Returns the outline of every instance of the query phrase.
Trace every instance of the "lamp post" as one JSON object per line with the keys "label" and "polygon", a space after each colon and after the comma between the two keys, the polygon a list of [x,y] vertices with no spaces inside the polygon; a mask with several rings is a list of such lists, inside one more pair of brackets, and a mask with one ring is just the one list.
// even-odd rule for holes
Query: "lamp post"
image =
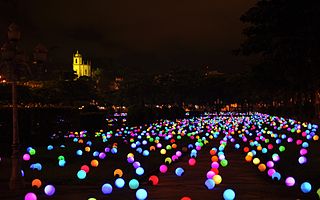
{"label": "lamp post", "polygon": [[9,68],[9,78],[11,79],[12,87],[12,147],[12,153],[11,158],[12,168],[10,180],[9,185],[10,190],[14,190],[21,189],[23,185],[20,169],[21,171],[20,158],[20,142],[18,128],[18,118],[17,95],[17,70],[18,64],[21,58],[21,55],[18,48],[17,44],[20,39],[21,34],[18,26],[14,23],[9,26],[8,31],[8,41],[2,46],[1,51],[2,57],[6,63]]}

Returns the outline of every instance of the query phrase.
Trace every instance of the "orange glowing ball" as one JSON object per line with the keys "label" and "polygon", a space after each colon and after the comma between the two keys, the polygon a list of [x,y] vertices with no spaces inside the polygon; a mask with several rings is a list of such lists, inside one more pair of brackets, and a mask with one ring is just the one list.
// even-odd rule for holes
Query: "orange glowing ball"
{"label": "orange glowing ball", "polygon": [[216,153],[216,151],[212,149],[210,151],[210,155],[214,156]]}
{"label": "orange glowing ball", "polygon": [[122,177],[123,175],[123,171],[120,169],[116,169],[114,172],[114,176],[117,176]]}
{"label": "orange glowing ball", "polygon": [[88,152],[90,152],[90,147],[86,146],[88,147],[85,147],[85,151]]}
{"label": "orange glowing ball", "polygon": [[177,144],[173,143],[175,144],[172,144],[172,148],[175,149],[177,148]]}
{"label": "orange glowing ball", "polygon": [[155,146],[150,146],[150,151],[155,151]]}
{"label": "orange glowing ball", "polygon": [[318,135],[314,135],[313,138],[314,141],[318,141],[319,140],[319,136]]}
{"label": "orange glowing ball", "polygon": [[95,159],[91,161],[91,166],[93,167],[97,167],[99,164],[98,160]]}
{"label": "orange glowing ball", "polygon": [[262,146],[258,146],[257,149],[259,151],[263,150],[262,149]]}
{"label": "orange glowing ball", "polygon": [[42,184],[41,180],[38,179],[34,179],[32,182],[32,187],[35,187],[40,188]]}
{"label": "orange glowing ball", "polygon": [[218,157],[216,156],[212,156],[211,161],[213,162],[217,162],[218,161]]}
{"label": "orange glowing ball", "polygon": [[266,169],[266,165],[262,163],[260,164],[259,164],[258,168],[260,172],[264,172]]}
{"label": "orange glowing ball", "polygon": [[245,159],[247,162],[251,162],[252,160],[252,156],[247,155],[245,158]]}
{"label": "orange glowing ball", "polygon": [[79,138],[78,143],[82,144],[84,142],[82,141],[84,140],[80,139]]}

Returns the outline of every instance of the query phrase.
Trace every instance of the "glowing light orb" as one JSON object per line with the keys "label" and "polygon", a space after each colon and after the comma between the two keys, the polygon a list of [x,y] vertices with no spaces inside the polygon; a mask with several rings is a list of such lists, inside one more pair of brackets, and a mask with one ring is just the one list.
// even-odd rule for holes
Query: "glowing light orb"
{"label": "glowing light orb", "polygon": [[228,165],[228,161],[225,159],[224,159],[220,161],[220,163],[222,167],[226,167]]}
{"label": "glowing light orb", "polygon": [[98,151],[94,151],[93,154],[94,157],[96,157],[100,154],[99,153]]}
{"label": "glowing light orb", "polygon": [[107,183],[103,185],[101,189],[103,194],[111,194],[113,189],[112,186],[113,185],[111,185]]}
{"label": "glowing light orb", "polygon": [[133,163],[134,161],[134,157],[128,157],[127,160],[128,163]]}
{"label": "glowing light orb", "polygon": [[87,173],[88,173],[90,169],[89,166],[85,165],[83,165],[83,167],[82,165],[80,169],[86,172]]}
{"label": "glowing light orb", "polygon": [[215,174],[215,172],[214,172],[210,170],[211,171],[208,171],[206,175],[208,179],[212,179]]}
{"label": "glowing light orb", "polygon": [[254,158],[253,160],[253,164],[256,165],[258,165],[260,163],[260,159],[258,158]]}
{"label": "glowing light orb", "polygon": [[40,188],[42,184],[41,180],[37,179],[34,179],[31,184],[32,186],[33,187]]}
{"label": "glowing light orb", "polygon": [[205,187],[206,185],[207,189],[211,190],[215,187],[215,183],[214,180],[210,179],[207,179],[205,182]]}
{"label": "glowing light orb", "polygon": [[317,191],[317,193],[320,199],[320,187]]}
{"label": "glowing light orb", "polygon": [[142,167],[138,167],[136,170],[136,174],[140,176],[144,174],[144,169]]}
{"label": "glowing light orb", "polygon": [[114,176],[122,177],[123,175],[123,171],[121,169],[117,169],[115,170],[114,171]]}
{"label": "glowing light orb", "polygon": [[58,158],[59,162],[61,160],[65,160],[64,156],[60,155]]}
{"label": "glowing light orb", "polygon": [[272,156],[272,160],[275,162],[278,162],[280,160],[280,156],[276,153],[275,152]]}
{"label": "glowing light orb", "polygon": [[263,164],[259,164],[258,168],[260,172],[264,172],[266,169],[266,165],[262,163]]}
{"label": "glowing light orb", "polygon": [[86,176],[86,172],[83,170],[79,170],[77,173],[77,177],[80,179],[84,179]]}
{"label": "glowing light orb", "polygon": [[125,183],[124,179],[120,178],[117,178],[115,182],[115,186],[118,188],[123,188],[125,184]]}
{"label": "glowing light orb", "polygon": [[219,168],[219,163],[217,162],[212,162],[211,165],[212,168]]}
{"label": "glowing light orb", "polygon": [[53,150],[53,146],[52,145],[48,145],[47,148],[47,150],[50,150],[48,151]]}
{"label": "glowing light orb", "polygon": [[55,192],[55,187],[52,185],[47,185],[44,189],[45,194],[48,196],[52,196]]}
{"label": "glowing light orb", "polygon": [[299,164],[305,164],[307,162],[307,158],[304,156],[300,156],[298,160]]}
{"label": "glowing light orb", "polygon": [[267,164],[268,169],[269,168],[273,168],[274,166],[274,162],[272,161],[268,161]]}
{"label": "glowing light orb", "polygon": [[159,178],[157,176],[153,175],[149,177],[149,181],[153,182],[152,183],[152,185],[157,185],[159,181]]}
{"label": "glowing light orb", "polygon": [[37,197],[35,193],[30,192],[26,194],[24,199],[27,200],[37,200]]}
{"label": "glowing light orb", "polygon": [[193,200],[189,197],[182,197],[181,200]]}
{"label": "glowing light orb", "polygon": [[80,156],[83,154],[82,150],[77,150],[76,153],[79,157]]}
{"label": "glowing light orb", "polygon": [[30,159],[30,155],[28,154],[24,154],[23,157],[24,162],[25,161],[29,161]]}
{"label": "glowing light orb", "polygon": [[59,164],[60,167],[64,167],[66,163],[66,161],[64,160],[59,160],[58,166]]}
{"label": "glowing light orb", "polygon": [[312,187],[310,183],[309,182],[305,182],[303,183],[302,183],[300,188],[303,193],[309,193],[311,191]]}
{"label": "glowing light orb", "polygon": [[136,169],[141,166],[140,162],[136,161],[133,163],[133,167]]}
{"label": "glowing light orb", "polygon": [[300,152],[301,157],[302,156],[307,154],[308,153],[307,149],[301,149]]}
{"label": "glowing light orb", "polygon": [[287,177],[285,181],[286,185],[289,187],[291,187],[295,185],[295,179],[292,177]]}
{"label": "glowing light orb", "polygon": [[161,173],[166,173],[168,169],[169,168],[165,165],[161,165],[159,169]]}
{"label": "glowing light orb", "polygon": [[226,190],[225,190],[223,194],[223,198],[226,200],[234,200],[235,198],[235,193],[232,189],[228,189]]}
{"label": "glowing light orb", "polygon": [[138,200],[142,200],[146,199],[148,195],[146,190],[144,189],[138,189],[136,192],[136,197]]}
{"label": "glowing light orb", "polygon": [[144,150],[143,152],[143,156],[149,156],[149,151],[148,150]]}
{"label": "glowing light orb", "polygon": [[272,180],[278,180],[278,182],[281,178],[281,174],[277,172],[274,172],[271,177],[272,177]]}
{"label": "glowing light orb", "polygon": [[184,173],[184,169],[180,167],[178,167],[177,169],[176,167],[175,174],[178,176],[182,176]]}
{"label": "glowing light orb", "polygon": [[164,155],[165,153],[166,155],[166,149],[161,149],[160,152],[160,154]]}
{"label": "glowing light orb", "polygon": [[35,155],[36,151],[36,150],[32,148],[31,150],[30,148],[29,154],[31,155]]}
{"label": "glowing light orb", "polygon": [[138,180],[134,179],[132,179],[129,181],[129,185],[130,189],[132,189],[133,190],[138,188],[139,187],[139,183]]}
{"label": "glowing light orb", "polygon": [[98,160],[95,159],[91,161],[91,166],[93,167],[97,167],[99,164]]}
{"label": "glowing light orb", "polygon": [[194,166],[196,164],[196,160],[194,158],[190,158],[188,162],[189,166]]}
{"label": "glowing light orb", "polygon": [[216,185],[220,184],[222,181],[222,177],[219,175],[215,175],[213,178],[214,181]]}

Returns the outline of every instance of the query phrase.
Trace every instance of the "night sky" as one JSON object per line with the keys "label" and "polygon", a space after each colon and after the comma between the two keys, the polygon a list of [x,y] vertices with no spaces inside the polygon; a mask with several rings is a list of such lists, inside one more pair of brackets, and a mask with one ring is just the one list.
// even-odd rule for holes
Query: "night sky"
{"label": "night sky", "polygon": [[91,58],[95,67],[110,66],[125,66],[145,72],[163,71],[174,66],[189,67],[199,67],[207,65],[211,68],[224,72],[240,72],[247,68],[252,61],[246,58],[232,55],[232,50],[238,48],[243,38],[241,33],[244,26],[239,19],[244,12],[254,5],[255,0],[231,0],[227,1],[205,0],[162,0],[158,1],[142,0],[91,0],[56,0],[52,1],[46,0],[16,0],[17,6],[13,7],[12,0],[0,0],[1,11],[0,16],[0,42],[5,40],[7,27],[14,18],[20,26],[22,33],[22,44],[29,52],[38,43],[43,43],[49,50],[51,61],[67,68],[72,65],[72,53],[78,49],[86,57]]}

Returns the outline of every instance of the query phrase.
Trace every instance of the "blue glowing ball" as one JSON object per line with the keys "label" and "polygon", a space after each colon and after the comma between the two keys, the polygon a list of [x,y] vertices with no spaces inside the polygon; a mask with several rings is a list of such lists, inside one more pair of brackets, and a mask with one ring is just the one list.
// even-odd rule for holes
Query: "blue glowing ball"
{"label": "blue glowing ball", "polygon": [[136,149],[137,152],[142,153],[143,149],[140,147]]}
{"label": "blue glowing ball", "polygon": [[59,165],[60,167],[64,167],[66,163],[66,161],[64,160],[59,160]]}
{"label": "blue glowing ball", "polygon": [[213,179],[207,179],[205,182],[205,187],[206,185],[207,189],[211,190],[215,187],[215,183]]}
{"label": "blue glowing ball", "polygon": [[134,179],[133,179],[129,181],[129,185],[130,189],[132,189],[133,190],[138,188],[139,187],[139,183],[138,180]]}
{"label": "blue glowing ball", "polygon": [[136,198],[139,200],[143,200],[147,198],[147,191],[144,189],[138,189],[136,192]]}
{"label": "blue glowing ball", "polygon": [[240,145],[239,144],[235,144],[235,149],[239,149],[240,147]]}
{"label": "blue glowing ball", "polygon": [[149,151],[148,150],[144,150],[143,152],[143,156],[149,156]]}
{"label": "blue glowing ball", "polygon": [[101,189],[103,194],[111,194],[113,189],[112,186],[113,185],[111,185],[107,183],[103,185]]}
{"label": "blue glowing ball", "polygon": [[274,172],[272,175],[272,180],[276,180],[275,179],[279,181],[281,178],[281,174],[277,172]]}
{"label": "blue glowing ball", "polygon": [[76,153],[79,157],[80,156],[83,154],[82,150],[77,150]]}
{"label": "blue glowing ball", "polygon": [[235,193],[232,189],[228,189],[226,190],[225,190],[223,194],[223,198],[226,200],[234,200],[235,198]]}
{"label": "blue glowing ball", "polygon": [[98,151],[94,151],[93,154],[94,157],[98,157],[99,156],[99,152]]}
{"label": "blue glowing ball", "polygon": [[136,170],[136,174],[140,176],[144,174],[144,169],[142,167],[138,167]]}
{"label": "blue glowing ball", "polygon": [[86,176],[86,172],[83,170],[79,170],[77,173],[77,177],[80,179],[84,179]]}
{"label": "blue glowing ball", "polygon": [[47,147],[47,151],[48,149],[49,151],[53,149],[53,146],[52,145],[48,145]]}
{"label": "blue glowing ball", "polygon": [[55,187],[52,185],[47,185],[44,189],[45,194],[48,196],[52,196],[55,192]]}
{"label": "blue glowing ball", "polygon": [[307,158],[304,156],[300,156],[298,160],[299,164],[305,164],[307,162]]}
{"label": "blue glowing ball", "polygon": [[311,191],[312,187],[310,183],[309,182],[305,182],[301,184],[301,188],[300,186],[302,192],[305,193],[309,193]]}
{"label": "blue glowing ball", "polygon": [[112,154],[117,154],[117,148],[112,148],[111,151]]}
{"label": "blue glowing ball", "polygon": [[180,167],[176,168],[175,172],[177,176],[182,176],[184,173],[184,169]]}
{"label": "blue glowing ball", "polygon": [[115,186],[118,188],[123,188],[125,184],[125,183],[124,179],[120,178],[117,178],[115,182]]}

